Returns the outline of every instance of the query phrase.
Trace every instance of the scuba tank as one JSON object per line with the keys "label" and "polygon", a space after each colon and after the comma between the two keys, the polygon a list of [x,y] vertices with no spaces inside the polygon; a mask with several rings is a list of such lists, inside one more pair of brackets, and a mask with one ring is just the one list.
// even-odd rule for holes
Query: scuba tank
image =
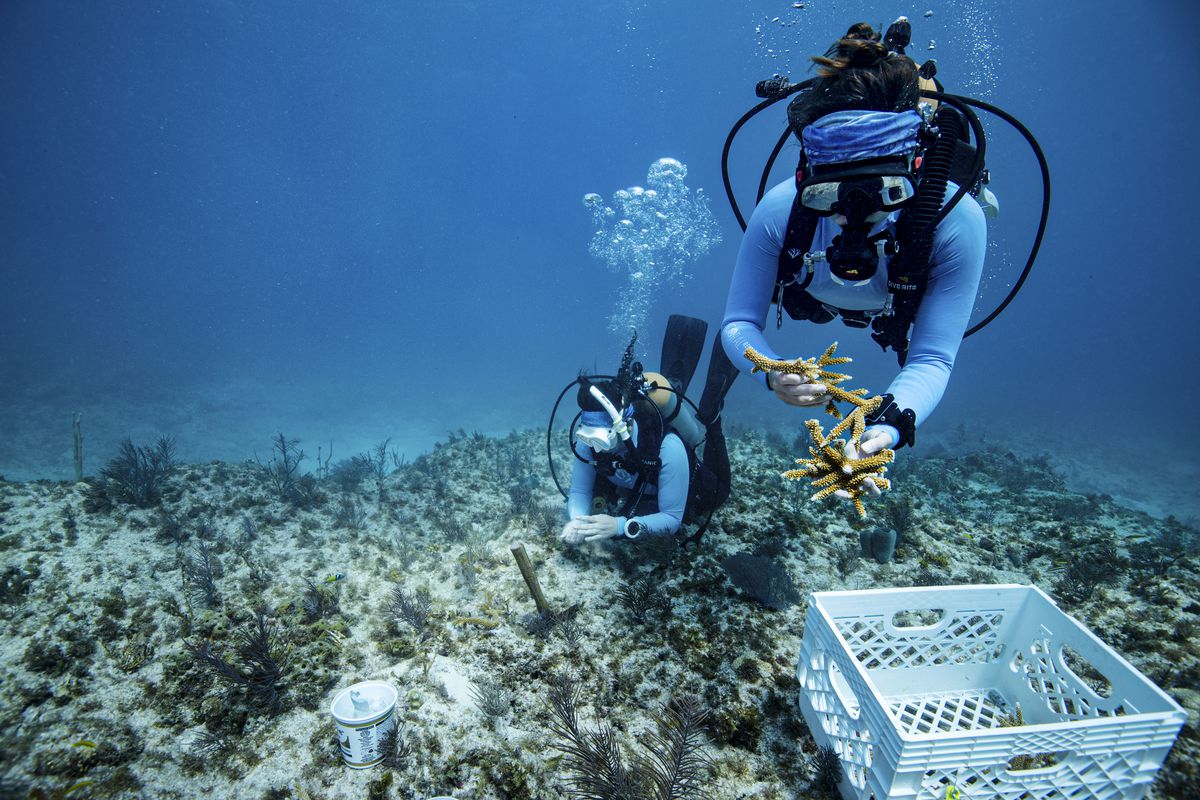
{"label": "scuba tank", "polygon": [[688,446],[694,448],[702,442],[706,435],[706,428],[698,419],[690,403],[681,402],[679,394],[662,374],[651,372],[644,372],[643,377],[647,384],[646,396],[658,407],[664,424],[670,426]]}

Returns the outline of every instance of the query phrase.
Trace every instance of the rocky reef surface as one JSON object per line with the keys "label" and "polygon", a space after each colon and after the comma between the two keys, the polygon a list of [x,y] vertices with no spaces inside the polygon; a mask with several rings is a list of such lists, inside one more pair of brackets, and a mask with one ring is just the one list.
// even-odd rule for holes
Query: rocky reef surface
{"label": "rocky reef surface", "polygon": [[[704,794],[717,800],[825,797],[830,768],[798,713],[796,669],[808,592],[817,590],[989,583],[1035,583],[1184,706],[1190,717],[1151,793],[1158,799],[1200,794],[1200,541],[1194,528],[1125,508],[1104,495],[1071,493],[1045,460],[993,447],[963,454],[931,448],[900,454],[888,473],[895,491],[867,505],[868,519],[834,499],[810,504],[808,487],[780,478],[807,444],[740,431],[730,435],[733,493],[699,544],[683,549],[651,542],[571,549],[557,541],[562,503],[545,470],[543,436],[531,431],[498,438],[460,433],[408,464],[386,448],[304,475],[277,449],[274,461],[173,465],[165,452],[156,473],[153,450],[137,448],[91,483],[0,482],[0,775],[0,798],[429,798],[555,798],[586,785],[554,704],[568,685],[580,731],[603,739],[637,773],[679,728],[679,700],[702,712],[701,736],[689,738]],[[383,765],[360,772],[342,766],[328,705],[337,689],[365,679],[390,680],[400,691],[400,728]],[[523,542],[554,615],[537,614],[510,548]],[[765,582],[752,566],[770,562],[784,577]]]}

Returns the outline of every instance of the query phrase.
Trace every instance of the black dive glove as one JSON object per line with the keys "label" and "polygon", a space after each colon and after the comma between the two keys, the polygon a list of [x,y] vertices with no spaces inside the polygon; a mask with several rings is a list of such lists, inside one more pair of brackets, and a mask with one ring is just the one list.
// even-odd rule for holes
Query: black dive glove
{"label": "black dive glove", "polygon": [[897,429],[900,438],[894,448],[915,445],[915,412],[910,409],[900,409],[895,402],[895,397],[891,393],[882,395],[882,402],[877,411],[865,417],[866,425],[887,425]]}

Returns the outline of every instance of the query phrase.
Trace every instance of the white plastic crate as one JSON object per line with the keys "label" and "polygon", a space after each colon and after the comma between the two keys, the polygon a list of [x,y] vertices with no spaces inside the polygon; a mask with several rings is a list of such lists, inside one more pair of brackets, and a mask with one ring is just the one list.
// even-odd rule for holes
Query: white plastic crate
{"label": "white plastic crate", "polygon": [[[811,597],[798,667],[802,712],[818,744],[836,747],[844,768],[840,791],[846,800],[955,800],[1107,800],[1143,797],[1187,717],[1180,706],[1037,588],[1011,584],[813,593]],[[1020,708],[1023,725],[1003,727]]]}

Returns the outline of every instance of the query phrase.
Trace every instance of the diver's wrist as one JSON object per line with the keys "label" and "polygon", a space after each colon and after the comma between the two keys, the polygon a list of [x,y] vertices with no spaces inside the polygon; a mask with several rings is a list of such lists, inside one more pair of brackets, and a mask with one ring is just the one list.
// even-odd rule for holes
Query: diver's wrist
{"label": "diver's wrist", "polygon": [[636,539],[642,531],[644,526],[634,518],[630,518],[620,526],[620,531],[624,538],[631,539]]}
{"label": "diver's wrist", "polygon": [[887,447],[890,449],[896,449],[899,443],[901,436],[900,432],[895,426],[884,424],[870,425],[865,430],[861,438],[865,438],[872,432],[880,432],[889,437]]}

